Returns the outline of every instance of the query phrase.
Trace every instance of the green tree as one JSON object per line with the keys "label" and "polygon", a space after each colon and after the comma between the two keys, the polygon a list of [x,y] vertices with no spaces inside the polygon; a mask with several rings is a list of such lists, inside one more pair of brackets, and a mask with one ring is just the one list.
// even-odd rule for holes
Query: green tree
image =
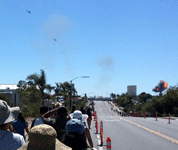
{"label": "green tree", "polygon": [[139,102],[142,103],[146,103],[147,101],[148,100],[152,98],[152,97],[148,92],[148,94],[144,92],[143,92],[138,96],[139,98]]}
{"label": "green tree", "polygon": [[0,100],[2,100],[6,101],[8,105],[12,107],[13,104],[12,103],[10,98],[5,94],[0,94]]}
{"label": "green tree", "polygon": [[54,91],[55,87],[50,85],[51,84],[47,84],[46,87],[46,89],[49,95],[52,91],[53,89]]}
{"label": "green tree", "polygon": [[115,99],[116,98],[116,94],[112,93],[110,94],[111,98]]}

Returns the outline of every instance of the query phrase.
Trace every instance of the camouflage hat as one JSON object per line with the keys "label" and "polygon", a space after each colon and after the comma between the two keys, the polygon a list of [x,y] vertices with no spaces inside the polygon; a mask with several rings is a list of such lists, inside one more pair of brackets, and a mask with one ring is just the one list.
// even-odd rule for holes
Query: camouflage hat
{"label": "camouflage hat", "polygon": [[29,140],[25,145],[18,149],[19,150],[72,150],[72,149],[59,141],[56,137],[57,137],[57,133],[55,129],[54,128],[50,126],[45,124],[40,124],[42,125],[38,125],[32,128],[29,133]]}

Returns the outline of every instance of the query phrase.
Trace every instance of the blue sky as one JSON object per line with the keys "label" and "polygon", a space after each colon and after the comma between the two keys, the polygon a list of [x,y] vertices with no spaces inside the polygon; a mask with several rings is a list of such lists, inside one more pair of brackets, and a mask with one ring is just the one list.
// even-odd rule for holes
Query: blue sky
{"label": "blue sky", "polygon": [[[156,95],[158,94],[151,91],[161,79],[168,83],[168,87],[177,85],[178,69],[177,70],[178,58],[178,0],[82,0],[20,0],[0,0],[0,68],[1,72],[0,74],[1,84],[17,84],[19,80],[25,80],[28,75],[35,73],[40,74],[40,68],[45,71],[47,79],[47,84],[55,85],[55,82],[61,82],[69,81],[77,77],[86,76],[90,76],[90,78],[79,78],[73,81],[78,92],[82,96],[85,92],[89,96],[109,96],[110,93],[121,94],[127,92],[127,85],[137,85],[137,94],[144,92]],[[32,11],[29,13],[25,10]],[[57,41],[52,40],[57,38]]]}

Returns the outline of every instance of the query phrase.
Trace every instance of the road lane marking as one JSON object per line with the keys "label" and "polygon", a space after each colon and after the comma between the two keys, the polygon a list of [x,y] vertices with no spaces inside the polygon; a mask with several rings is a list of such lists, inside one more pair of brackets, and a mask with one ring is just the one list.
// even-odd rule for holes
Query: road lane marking
{"label": "road lane marking", "polygon": [[104,116],[101,108],[100,109],[102,116]]}
{"label": "road lane marking", "polygon": [[171,137],[165,135],[161,133],[154,130],[150,129],[146,127],[136,123],[129,120],[123,119],[125,121],[134,125],[147,131],[151,133],[161,137],[172,142],[173,143],[178,144],[178,140]]}

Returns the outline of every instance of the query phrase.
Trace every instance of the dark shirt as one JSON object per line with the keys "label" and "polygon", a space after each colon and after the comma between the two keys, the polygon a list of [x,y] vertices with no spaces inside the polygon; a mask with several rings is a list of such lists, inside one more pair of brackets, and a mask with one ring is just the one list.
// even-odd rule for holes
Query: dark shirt
{"label": "dark shirt", "polygon": [[24,135],[24,130],[27,126],[27,123],[26,122],[22,122],[18,119],[14,121],[13,120],[13,125],[15,128],[15,133],[18,133],[23,136],[26,141],[25,133]]}
{"label": "dark shirt", "polygon": [[50,125],[51,126],[56,130],[57,134],[57,139],[62,142],[64,137],[66,133],[65,130],[65,126],[68,120],[66,119],[68,118],[63,117],[59,117],[56,119],[48,118],[44,118],[44,123]]}

